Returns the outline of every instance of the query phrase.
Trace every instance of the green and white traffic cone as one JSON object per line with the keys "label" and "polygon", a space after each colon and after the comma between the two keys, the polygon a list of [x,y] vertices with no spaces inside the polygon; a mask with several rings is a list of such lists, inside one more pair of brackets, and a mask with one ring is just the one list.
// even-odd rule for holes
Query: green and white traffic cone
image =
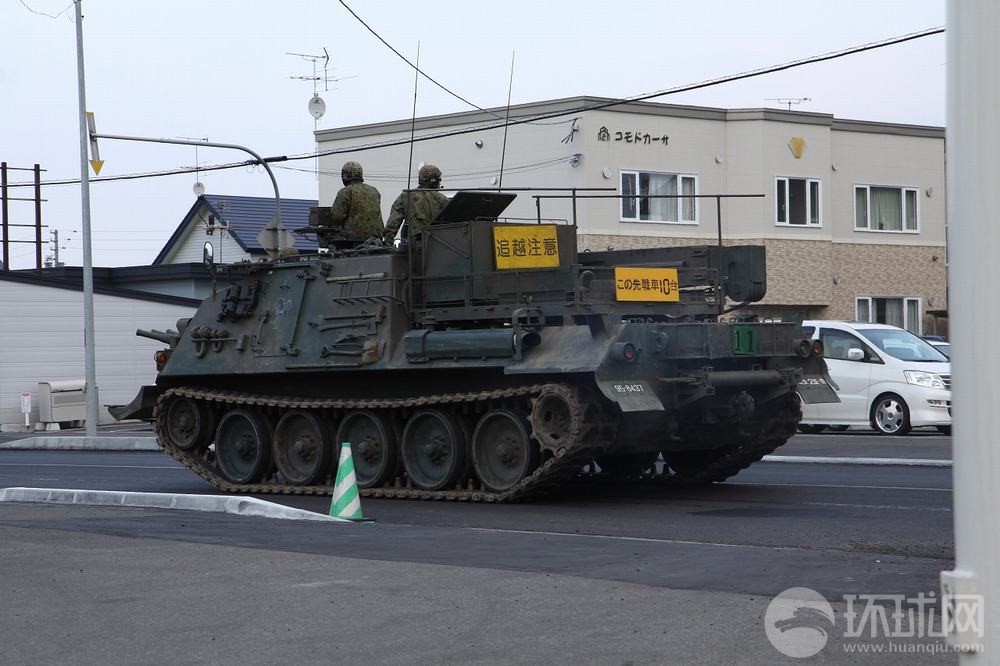
{"label": "green and white traffic cone", "polygon": [[331,516],[359,522],[373,520],[363,516],[351,449],[351,444],[347,441],[342,444],[329,514]]}

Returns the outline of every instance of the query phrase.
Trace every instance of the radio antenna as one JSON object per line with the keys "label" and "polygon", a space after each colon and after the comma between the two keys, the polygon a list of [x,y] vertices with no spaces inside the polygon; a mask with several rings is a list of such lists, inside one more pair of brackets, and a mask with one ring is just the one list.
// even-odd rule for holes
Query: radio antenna
{"label": "radio antenna", "polygon": [[502,189],[502,183],[507,135],[509,124],[509,119],[512,85],[514,69],[514,63],[515,51],[512,51],[510,74],[505,120],[501,159],[499,179],[498,182],[498,190]]}
{"label": "radio antenna", "polygon": [[413,149],[415,137],[415,122],[417,99],[417,91],[420,71],[419,69],[420,43],[418,39],[414,79],[413,106],[411,121],[411,138],[409,148],[409,159],[407,171],[407,190],[411,189]]}

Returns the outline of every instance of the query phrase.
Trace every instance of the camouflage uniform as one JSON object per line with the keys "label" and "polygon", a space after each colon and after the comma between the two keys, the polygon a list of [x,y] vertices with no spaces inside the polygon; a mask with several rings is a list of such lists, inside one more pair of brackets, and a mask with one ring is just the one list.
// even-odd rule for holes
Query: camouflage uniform
{"label": "camouflage uniform", "polygon": [[381,201],[380,194],[376,188],[364,183],[361,165],[355,162],[346,162],[342,171],[342,179],[345,186],[338,192],[330,212],[330,220],[333,226],[342,226],[348,237],[354,240],[364,240],[370,237],[381,237],[385,231],[381,210]]}
{"label": "camouflage uniform", "polygon": [[[390,215],[386,223],[385,240],[391,243],[405,218],[410,240],[415,240],[417,234],[434,219],[449,201],[447,197],[436,190],[440,187],[441,171],[433,165],[426,165],[420,169],[418,179],[419,191],[401,192],[392,205]],[[410,216],[407,216],[407,201],[409,197]]]}

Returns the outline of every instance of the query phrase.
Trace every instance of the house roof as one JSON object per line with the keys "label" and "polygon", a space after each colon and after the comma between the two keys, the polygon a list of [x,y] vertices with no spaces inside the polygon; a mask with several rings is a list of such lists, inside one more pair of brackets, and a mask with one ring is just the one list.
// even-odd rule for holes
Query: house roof
{"label": "house roof", "polygon": [[943,139],[945,130],[941,127],[843,119],[836,118],[831,114],[768,108],[740,108],[732,109],[588,96],[578,96],[525,103],[511,106],[477,110],[318,130],[313,133],[317,141],[333,141],[365,138],[397,132],[411,132],[411,125],[418,131],[484,123],[503,127],[502,116],[508,116],[513,121],[524,122],[536,116],[570,117],[592,111],[608,110],[618,113],[637,113],[662,116],[716,120],[768,120],[815,125],[827,125],[836,130],[894,134],[938,138]]}
{"label": "house roof", "polygon": [[[153,262],[154,265],[162,263],[178,243],[184,238],[192,223],[199,219],[201,213],[210,214],[227,225],[229,233],[242,249],[252,255],[266,253],[256,238],[274,215],[275,208],[274,199],[270,197],[254,197],[227,195],[201,195],[195,202]],[[291,230],[308,226],[309,208],[318,206],[318,201],[312,200],[282,198],[280,207],[282,223],[286,229]],[[301,251],[315,250],[317,246],[315,238],[294,235],[294,246]]]}
{"label": "house roof", "polygon": [[[197,307],[202,303],[200,299],[129,289],[120,287],[112,276],[116,269],[94,269],[94,279],[93,290],[95,294],[99,294],[139,300]],[[0,271],[0,282],[11,282],[74,291],[83,291],[82,270],[77,268],[69,271],[56,271],[54,276],[42,273],[31,270],[7,271]],[[190,265],[182,265],[174,272],[186,272],[192,269]],[[138,270],[148,270],[150,267],[143,267]]]}

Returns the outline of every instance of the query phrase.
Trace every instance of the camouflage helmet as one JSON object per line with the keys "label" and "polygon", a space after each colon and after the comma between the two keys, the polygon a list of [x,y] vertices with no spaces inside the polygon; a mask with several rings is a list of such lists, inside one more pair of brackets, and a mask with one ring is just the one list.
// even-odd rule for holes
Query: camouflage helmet
{"label": "camouflage helmet", "polygon": [[342,168],[342,179],[345,184],[352,181],[363,181],[363,169],[361,164],[355,161],[347,161]]}
{"label": "camouflage helmet", "polygon": [[442,174],[439,168],[430,164],[426,164],[419,169],[418,176],[418,183],[420,187],[431,188],[439,188],[441,183]]}

